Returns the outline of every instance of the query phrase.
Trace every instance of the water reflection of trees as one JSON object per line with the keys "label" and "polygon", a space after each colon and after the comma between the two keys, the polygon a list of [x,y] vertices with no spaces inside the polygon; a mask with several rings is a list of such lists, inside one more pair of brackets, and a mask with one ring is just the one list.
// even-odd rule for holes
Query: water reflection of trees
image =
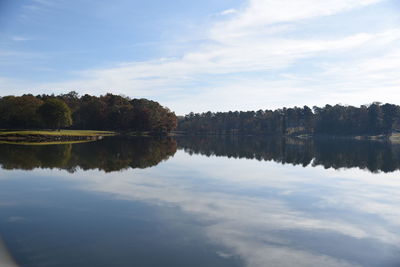
{"label": "water reflection of trees", "polygon": [[265,137],[249,137],[187,137],[178,139],[178,147],[183,149],[190,154],[196,153],[206,155],[225,156],[229,158],[244,158],[278,162],[280,163],[306,166],[310,165],[315,166],[322,166],[325,168],[355,168],[366,169],[372,172],[392,172],[400,169],[400,145],[383,142],[361,140],[345,139],[330,139],[326,138],[310,139],[275,138]]}
{"label": "water reflection of trees", "polygon": [[[308,166],[322,166],[326,168],[356,168],[366,169],[372,172],[382,171],[387,172],[392,172],[400,169],[400,145],[381,142],[365,141],[346,139],[303,139],[256,137],[181,137],[177,139],[178,146],[190,154],[197,154],[223,156],[231,158],[244,158],[279,162],[285,164]],[[73,172],[79,168],[84,170],[97,169],[107,172],[117,171],[129,168],[144,168],[153,166],[175,154],[177,147],[176,140],[169,138],[107,138],[101,141],[78,144],[31,146],[4,144],[0,145],[0,166],[4,169],[16,169],[31,170],[37,168],[54,168],[63,169]]]}
{"label": "water reflection of trees", "polygon": [[168,138],[162,138],[158,139],[150,138],[131,138],[127,139],[113,138],[107,138],[101,141],[78,144],[75,144],[32,146],[4,144],[0,145],[0,166],[4,169],[16,169],[31,170],[37,168],[53,168],[64,169],[73,172],[78,168],[85,170],[98,169],[107,172],[117,171],[130,168],[145,168],[157,165],[157,164],[175,154],[177,147],[175,140]]}

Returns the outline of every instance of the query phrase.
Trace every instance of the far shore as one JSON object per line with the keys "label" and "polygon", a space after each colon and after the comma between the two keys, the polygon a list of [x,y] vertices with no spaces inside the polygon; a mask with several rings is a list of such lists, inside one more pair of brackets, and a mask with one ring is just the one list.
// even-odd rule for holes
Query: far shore
{"label": "far shore", "polygon": [[[49,130],[0,130],[0,143],[43,143],[53,144],[71,142],[80,142],[100,140],[105,137],[110,136],[121,135],[135,137],[144,137],[159,136],[161,135],[149,132],[122,132],[90,130]],[[308,138],[317,138],[321,137],[328,138],[348,138],[360,140],[385,141],[389,141],[395,144],[400,144],[400,133],[394,133],[390,135],[364,136],[325,135],[291,135],[283,136],[281,137]],[[241,136],[241,134],[231,134],[227,133],[223,134],[200,133],[196,134],[192,133],[187,133],[180,131],[173,131],[165,136],[194,136],[192,135],[207,136]],[[246,134],[242,136],[253,136]],[[257,136],[261,136],[258,133]]]}
{"label": "far shore", "polygon": [[[346,139],[366,140],[375,141],[389,141],[394,144],[400,144],[400,133],[391,133],[393,134],[369,135],[341,135],[319,134],[298,134],[282,135],[279,137],[285,137],[305,139],[314,138],[323,138]],[[232,133],[226,132],[222,133],[208,132],[199,132],[199,133],[180,131],[174,131],[169,135],[178,137],[181,136],[227,136],[227,137],[231,136],[235,137],[242,136],[248,136],[246,137],[256,136],[277,137],[277,135],[266,134],[262,134],[256,133],[258,134],[242,133]]]}

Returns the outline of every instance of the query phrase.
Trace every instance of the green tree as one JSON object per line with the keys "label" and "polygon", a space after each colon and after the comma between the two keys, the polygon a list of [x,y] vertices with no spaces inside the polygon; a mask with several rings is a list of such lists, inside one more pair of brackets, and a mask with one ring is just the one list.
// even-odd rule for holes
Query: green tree
{"label": "green tree", "polygon": [[68,127],[72,125],[71,111],[65,102],[59,99],[55,98],[50,98],[45,100],[44,104],[39,108],[39,114],[41,115],[42,119],[46,126],[55,129],[59,129],[64,127]]}
{"label": "green tree", "polygon": [[38,108],[44,103],[40,100],[31,95],[24,95],[19,97],[11,96],[4,97],[0,99],[0,128],[36,128],[40,127],[40,118],[37,113]]}
{"label": "green tree", "polygon": [[383,126],[384,123],[383,118],[383,114],[380,105],[381,104],[377,102],[372,104],[368,107],[369,132],[372,134],[376,134],[381,133]]}
{"label": "green tree", "polygon": [[390,134],[393,130],[393,126],[400,116],[400,107],[392,104],[386,104],[381,106],[381,109],[383,113],[383,126],[384,130],[383,130],[385,134]]}

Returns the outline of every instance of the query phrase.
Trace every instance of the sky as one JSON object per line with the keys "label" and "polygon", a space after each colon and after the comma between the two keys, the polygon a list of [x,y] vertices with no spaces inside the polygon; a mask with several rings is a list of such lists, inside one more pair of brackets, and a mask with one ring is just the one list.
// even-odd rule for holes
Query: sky
{"label": "sky", "polygon": [[146,98],[157,101],[181,115],[191,112],[270,109],[298,106],[322,106],[326,104],[363,105],[376,101],[400,104],[400,0],[204,0],[200,1],[166,0],[95,0],[0,0],[0,95],[12,95],[52,93],[59,94],[75,90],[81,95],[86,94],[101,95],[109,92],[136,98]]}

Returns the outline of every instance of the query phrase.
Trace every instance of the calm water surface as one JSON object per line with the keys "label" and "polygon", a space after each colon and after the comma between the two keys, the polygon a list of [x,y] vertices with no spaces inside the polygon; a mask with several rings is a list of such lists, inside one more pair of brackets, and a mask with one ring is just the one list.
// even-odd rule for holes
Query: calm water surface
{"label": "calm water surface", "polygon": [[37,146],[0,144],[0,266],[230,266],[262,267],[267,266],[400,266],[400,146],[379,142],[326,139],[312,140],[257,138],[196,138],[169,139],[109,138],[97,142],[78,144]]}

